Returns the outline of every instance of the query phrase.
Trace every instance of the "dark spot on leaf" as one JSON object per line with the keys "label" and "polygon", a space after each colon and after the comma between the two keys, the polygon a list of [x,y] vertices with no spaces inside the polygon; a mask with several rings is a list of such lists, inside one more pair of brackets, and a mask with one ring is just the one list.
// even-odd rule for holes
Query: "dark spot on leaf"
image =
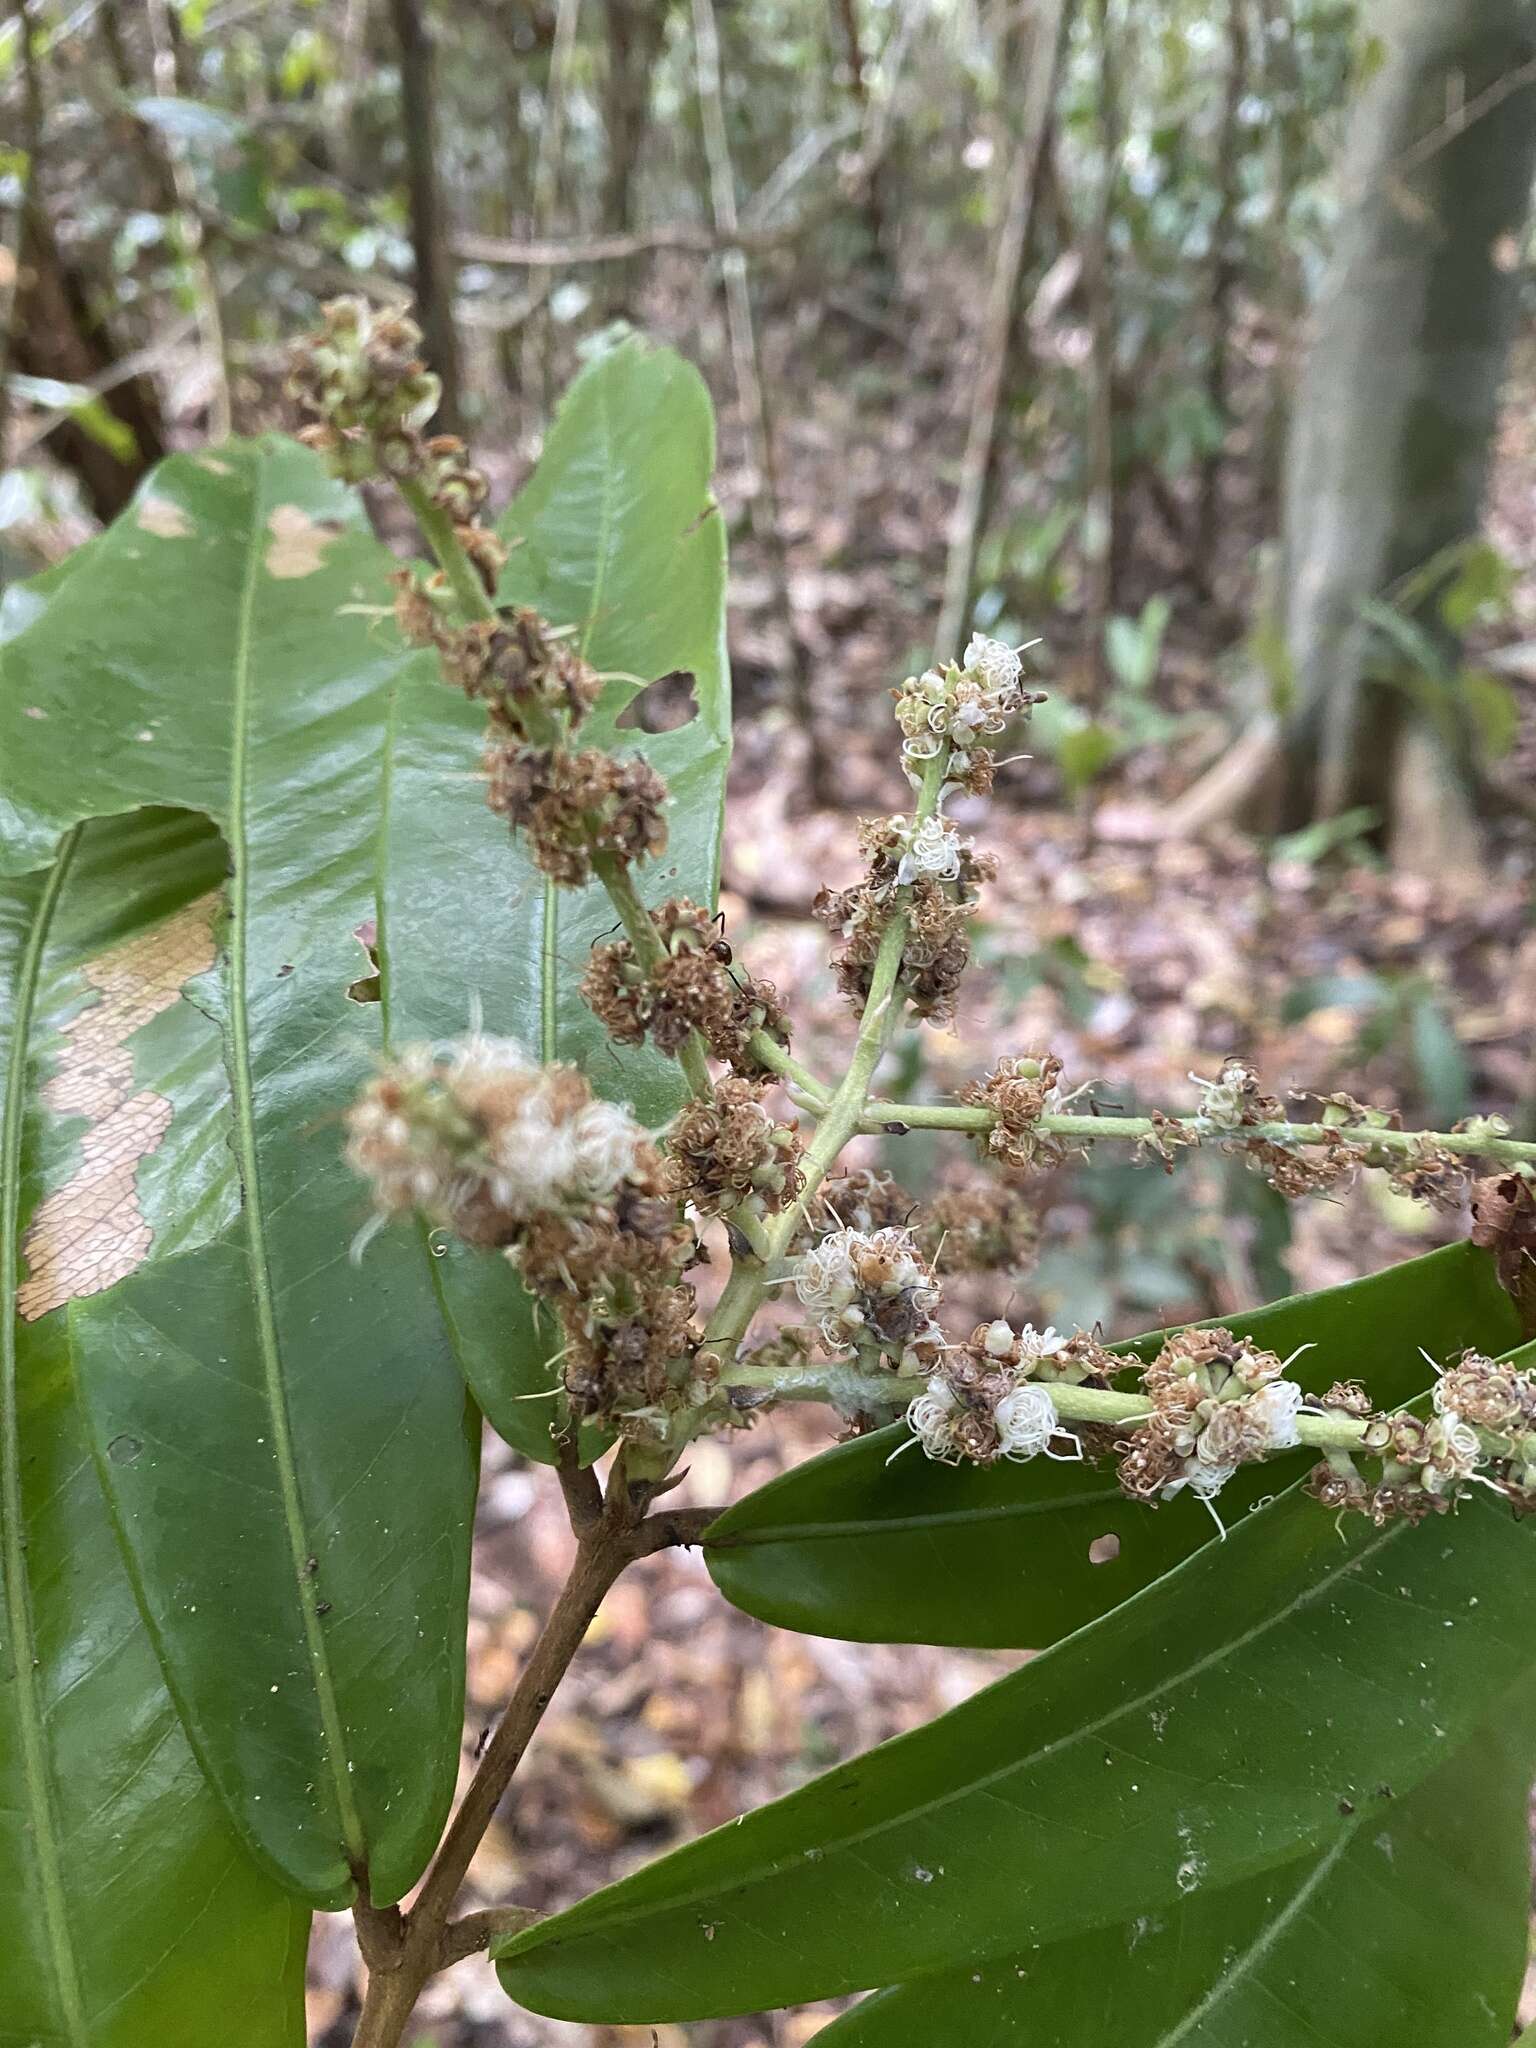
{"label": "dark spot on leaf", "polygon": [[282,979],[287,977],[293,973],[294,967],[292,963],[285,963],[280,965],[277,971],[277,978]]}

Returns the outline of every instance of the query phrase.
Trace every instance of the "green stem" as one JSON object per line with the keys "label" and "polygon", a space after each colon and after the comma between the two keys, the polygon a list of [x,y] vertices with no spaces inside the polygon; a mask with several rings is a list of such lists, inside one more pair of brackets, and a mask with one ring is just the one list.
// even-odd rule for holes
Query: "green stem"
{"label": "green stem", "polygon": [[800,1095],[806,1098],[806,1105],[815,1115],[823,1113],[832,1096],[829,1087],[791,1056],[786,1049],[764,1031],[760,1030],[751,1034],[748,1043],[753,1058],[762,1066],[769,1069],[791,1084]]}
{"label": "green stem", "polygon": [[[665,949],[651,916],[638,895],[628,865],[611,853],[593,852],[592,868],[603,884],[630,940],[636,959],[649,971],[666,959]],[[713,1092],[703,1043],[696,1031],[691,1033],[678,1052],[679,1064],[694,1096],[709,1101]]]}
{"label": "green stem", "polygon": [[397,488],[412,512],[462,611],[470,619],[486,620],[497,617],[496,605],[459,542],[451,517],[440,508],[422,482],[412,478],[398,478]]}
{"label": "green stem", "polygon": [[[1376,1151],[1408,1155],[1424,1144],[1461,1156],[1480,1157],[1507,1164],[1536,1162],[1536,1143],[1467,1132],[1439,1132],[1282,1121],[1262,1122],[1231,1129],[1196,1115],[1153,1117],[1143,1116],[1045,1114],[1037,1122],[1041,1133],[1079,1141],[1117,1140],[1139,1142],[1183,1134],[1193,1141],[1241,1141],[1254,1138],[1296,1147],[1317,1146],[1336,1147],[1345,1140]],[[911,1129],[948,1129],[982,1134],[998,1122],[994,1111],[981,1106],[911,1103],[873,1099],[868,1102],[859,1128],[876,1133],[895,1123]]]}
{"label": "green stem", "polygon": [[[812,1366],[754,1367],[749,1364],[729,1364],[721,1374],[722,1385],[772,1396],[775,1401],[822,1402],[849,1411],[903,1410],[927,1384],[927,1372],[868,1371],[853,1361],[835,1360]],[[1062,1420],[1135,1426],[1151,1418],[1155,1407],[1143,1395],[1042,1380]],[[1359,1449],[1369,1424],[1352,1416],[1301,1412],[1295,1419],[1299,1443],[1322,1449]],[[1503,1441],[1478,1432],[1485,1449],[1497,1455],[1508,1454]]]}
{"label": "green stem", "polygon": [[[471,620],[496,618],[496,608],[459,541],[453,523],[418,480],[404,478],[397,483],[461,609]],[[624,927],[638,960],[649,969],[664,957],[664,949],[651,918],[637,892],[627,865],[611,853],[593,852],[592,865]],[[704,1047],[695,1032],[679,1052],[679,1062],[692,1094],[706,1100],[713,1094]],[[555,719],[540,706],[529,704],[518,707],[530,739],[540,745],[558,745],[561,736]]]}
{"label": "green stem", "polygon": [[[898,985],[909,925],[909,890],[898,890],[875,960],[850,1065],[826,1107],[813,1141],[801,1160],[804,1182],[796,1201],[778,1215],[768,1230],[767,1258],[782,1258],[795,1234],[807,1206],[828,1171],[862,1123],[871,1084],[900,1010]],[[705,1342],[726,1357],[735,1352],[762,1300],[767,1278],[761,1262],[755,1268],[737,1266],[721,1295]],[[947,743],[927,764],[914,811],[918,826],[936,813],[949,758]]]}

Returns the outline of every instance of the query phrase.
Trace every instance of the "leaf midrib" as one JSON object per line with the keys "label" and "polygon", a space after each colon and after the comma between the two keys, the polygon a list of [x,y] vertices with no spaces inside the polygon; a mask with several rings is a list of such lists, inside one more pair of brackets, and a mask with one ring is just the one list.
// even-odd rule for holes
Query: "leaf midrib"
{"label": "leaf midrib", "polygon": [[873,1515],[840,1521],[806,1520],[795,1523],[769,1524],[705,1532],[704,1549],[721,1554],[790,1542],[805,1544],[849,1538],[910,1533],[950,1532],[955,1528],[1121,1503],[1125,1497],[1117,1486],[1107,1485],[1099,1489],[1055,1498],[1001,1502],[982,1507],[936,1511],[920,1511],[888,1516]]}
{"label": "leaf midrib", "polygon": [[1248,1946],[1235,1957],[1197,2004],[1168,2032],[1160,2034],[1148,2048],[1176,2048],[1190,2038],[1192,2029],[1216,2012],[1221,2003],[1261,1964],[1313,1898],[1355,1840],[1364,1823],[1361,1819],[1337,1838],[1304,1875],[1291,1896]]}
{"label": "leaf midrib", "polygon": [[[613,430],[605,383],[597,380],[597,406],[602,419],[602,438],[607,460],[603,462],[594,577],[589,602],[577,644],[580,656],[586,660],[605,585],[613,522],[612,481],[617,468],[612,458]],[[540,961],[540,1059],[547,1065],[559,1057],[558,999],[559,943],[559,900],[557,884],[545,878]]]}
{"label": "leaf midrib", "polygon": [[232,683],[230,770],[226,814],[232,873],[229,886],[232,936],[229,952],[229,1067],[234,1110],[234,1143],[244,1197],[245,1238],[260,1355],[284,1520],[325,1747],[327,1765],[349,1861],[357,1873],[365,1863],[366,1838],[347,1766],[345,1729],[318,1611],[314,1582],[306,1567],[309,1543],[297,1472],[267,1248],[256,1135],[247,998],[249,868],[246,811],[251,705],[251,654],[257,573],[262,559],[265,500],[259,483],[253,483],[250,537],[237,618]]}
{"label": "leaf midrib", "polygon": [[7,1065],[4,1121],[0,1129],[0,1539],[16,1713],[20,1731],[22,1763],[50,1963],[71,2048],[88,2048],[88,2031],[78,1965],[68,1924],[58,1821],[48,1769],[33,1636],[21,1483],[17,1323],[19,1284],[20,1173],[31,1033],[42,960],[52,922],[82,830],[78,825],[63,837],[42,891],[23,953],[13,1018],[13,1038]]}
{"label": "leaf midrib", "polygon": [[[921,1802],[881,1816],[866,1825],[835,1836],[820,1845],[825,1853],[845,1854],[899,1824],[905,1828],[964,1799],[971,1798],[1018,1771],[1033,1768],[1057,1754],[1094,1737],[1123,1718],[1139,1712],[1171,1690],[1193,1681],[1303,1611],[1337,1582],[1399,1539],[1407,1525],[1399,1521],[1375,1535],[1337,1567],[1311,1583],[1295,1598],[1129,1700],[1119,1701],[1101,1714],[1037,1748]],[[723,1880],[706,1880],[674,1896],[635,1902],[577,1925],[581,1905],[570,1909],[570,1924],[562,1930],[555,1920],[516,1936],[492,1952],[497,1960],[509,1964],[570,1942],[597,1938],[662,1914],[685,1911],[718,1897],[723,1889],[739,1893],[772,1880],[800,1859],[799,1850],[765,1855],[759,1863]]]}

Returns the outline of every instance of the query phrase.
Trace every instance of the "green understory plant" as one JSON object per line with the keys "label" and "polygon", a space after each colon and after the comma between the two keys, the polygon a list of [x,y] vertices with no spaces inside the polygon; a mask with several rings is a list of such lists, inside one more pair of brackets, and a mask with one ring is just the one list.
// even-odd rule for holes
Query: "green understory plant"
{"label": "green understory plant", "polygon": [[[0,960],[3,964],[0,1803],[0,2040],[86,2048],[296,2048],[309,1913],[350,1906],[370,1975],[357,2048],[402,2043],[429,1978],[489,1948],[512,2000],[590,2023],[694,2022],[860,1992],[828,2043],[1472,2044],[1506,2041],[1525,1963],[1536,1549],[1536,1353],[1528,1335],[1535,1151],[1489,1115],[1425,1133],[1339,1093],[1293,1118],[1240,1056],[1214,1059],[1188,1110],[1105,1113],[1045,1049],[1008,1048],[952,1102],[895,1100],[879,1084],[898,1033],[953,1015],[989,862],[945,808],[990,788],[994,741],[1037,701],[1015,651],[985,638],[895,692],[911,812],[864,822],[862,879],[817,901],[858,1026],[842,1073],[815,1075],[794,1056],[778,996],[737,957],[713,915],[729,735],[721,526],[708,495],[713,431],[701,383],[677,358],[629,340],[588,365],[555,420],[541,466],[494,529],[464,447],[421,431],[437,397],[410,323],[342,301],[295,357],[308,443],[234,443],[163,465],[124,518],[0,613]],[[544,1920],[520,1904],[460,1910],[469,1864],[602,1600],[631,1563],[698,1543],[725,1598],[773,1624],[852,1639],[1045,1651],[962,1706]],[[944,1297],[1018,1265],[1032,1237],[1031,1178],[1103,1147],[1160,1171],[1214,1149],[1294,1198],[1373,1172],[1449,1211],[1472,1194],[1473,1237],[1346,1286],[1121,1344],[1003,1319],[959,1329]],[[576,1560],[456,1810],[471,1526],[482,1418],[561,1486]],[[668,1504],[691,1443],[803,1400],[834,1410],[846,1440],[723,1511]],[[890,1176],[846,1161],[854,1139],[947,1132],[971,1164],[918,1207]],[[371,535],[355,487],[383,479],[410,507],[433,560],[403,568]],[[679,670],[693,677],[694,717],[654,736],[620,726],[639,689]]]}

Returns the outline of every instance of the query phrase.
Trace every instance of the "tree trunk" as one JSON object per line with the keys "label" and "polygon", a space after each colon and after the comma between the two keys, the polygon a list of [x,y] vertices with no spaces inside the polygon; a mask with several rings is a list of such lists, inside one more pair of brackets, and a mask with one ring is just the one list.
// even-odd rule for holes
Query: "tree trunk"
{"label": "tree trunk", "polygon": [[1372,678],[1371,630],[1360,608],[1477,528],[1499,389],[1515,307],[1514,265],[1532,177],[1536,116],[1536,0],[1376,0],[1368,15],[1382,58],[1355,111],[1342,171],[1344,211],[1293,418],[1285,485],[1282,601],[1290,696],[1284,725],[1278,811],[1283,829],[1366,804],[1392,818],[1394,788],[1414,718],[1404,690]]}
{"label": "tree trunk", "polygon": [[[639,165],[649,117],[652,75],[663,45],[668,9],[667,0],[607,0],[607,66],[602,89],[606,150],[601,193],[601,225],[606,234],[628,234],[637,227],[636,192]],[[608,317],[633,316],[639,273],[637,259],[626,258],[607,267],[601,285]]]}
{"label": "tree trunk", "polygon": [[1200,572],[1207,588],[1211,587],[1220,525],[1220,499],[1225,437],[1229,426],[1228,351],[1233,302],[1242,267],[1237,228],[1241,163],[1239,123],[1248,70],[1247,0],[1227,0],[1227,73],[1216,157],[1217,215],[1213,226],[1206,343],[1206,400],[1214,419],[1221,423],[1222,445],[1208,451],[1201,463],[1196,520],[1196,544]]}
{"label": "tree trunk", "polygon": [[1117,390],[1116,386],[1117,312],[1111,233],[1123,142],[1123,124],[1120,104],[1118,36],[1135,18],[1129,10],[1117,17],[1111,0],[1097,0],[1094,19],[1098,42],[1097,110],[1099,181],[1085,267],[1091,343],[1088,410],[1084,452],[1086,483],[1083,525],[1085,672],[1091,704],[1105,701],[1112,683],[1106,648],[1106,629],[1114,607],[1119,515],[1116,470]]}
{"label": "tree trunk", "polygon": [[441,380],[442,396],[436,419],[441,430],[457,433],[461,425],[459,354],[453,316],[454,271],[441,197],[438,168],[432,39],[419,0],[390,0],[392,22],[399,56],[401,116],[405,147],[416,304],[430,365]]}
{"label": "tree trunk", "polygon": [[[7,314],[5,345],[0,361],[0,386],[5,386],[10,371],[88,386],[106,379],[125,353],[94,310],[91,287],[58,244],[48,212],[46,195],[45,106],[41,61],[32,41],[25,7],[18,1],[12,13],[18,24],[23,77],[25,140],[28,158],[23,191],[14,288]],[[134,376],[115,385],[109,402],[112,412],[133,432],[134,450],[121,458],[70,418],[60,421],[45,438],[49,452],[78,478],[93,512],[106,524],[126,506],[142,477],[166,452],[164,428],[155,387],[147,376]],[[7,421],[7,393],[0,390],[0,446]]]}
{"label": "tree trunk", "polygon": [[1291,229],[1291,210],[1302,177],[1306,140],[1304,93],[1290,0],[1259,0],[1258,42],[1262,91],[1270,107],[1270,198],[1263,229],[1266,314],[1276,336],[1275,361],[1269,373],[1260,429],[1259,472],[1261,499],[1267,517],[1278,516],[1295,365],[1305,304],[1305,288],[1301,263]]}
{"label": "tree trunk", "polygon": [[[542,119],[539,126],[531,196],[530,225],[534,241],[548,236],[559,197],[564,151],[566,100],[576,43],[580,0],[556,0]],[[549,271],[541,267],[530,270],[527,289],[534,308],[523,327],[522,393],[525,428],[530,440],[543,434],[550,414],[551,327],[546,300],[553,280]]]}
{"label": "tree trunk", "polygon": [[734,168],[729,142],[721,73],[719,31],[712,0],[693,0],[694,47],[699,108],[709,176],[710,198],[715,229],[726,245],[721,258],[728,332],[737,395],[750,458],[756,473],[750,508],[753,531],[765,559],[785,640],[788,707],[806,745],[807,788],[816,802],[833,803],[838,795],[818,729],[809,656],[795,619],[786,548],[780,518],[775,434],[758,344],[746,254],[732,239],[739,231]]}
{"label": "tree trunk", "polygon": [[1013,350],[1018,342],[1020,290],[1038,208],[1041,177],[1074,0],[1045,0],[1032,19],[1030,37],[1018,48],[1017,136],[1006,174],[1001,222],[979,345],[979,358],[958,493],[950,529],[941,612],[934,639],[934,658],[941,662],[956,659],[969,624],[977,556],[996,460],[999,417]]}
{"label": "tree trunk", "polygon": [[[836,27],[848,73],[850,95],[858,114],[861,144],[868,138],[871,113],[870,93],[863,52],[858,0],[835,0]],[[872,255],[882,264],[888,260],[888,244],[878,163],[864,159],[857,174],[861,204]]]}

